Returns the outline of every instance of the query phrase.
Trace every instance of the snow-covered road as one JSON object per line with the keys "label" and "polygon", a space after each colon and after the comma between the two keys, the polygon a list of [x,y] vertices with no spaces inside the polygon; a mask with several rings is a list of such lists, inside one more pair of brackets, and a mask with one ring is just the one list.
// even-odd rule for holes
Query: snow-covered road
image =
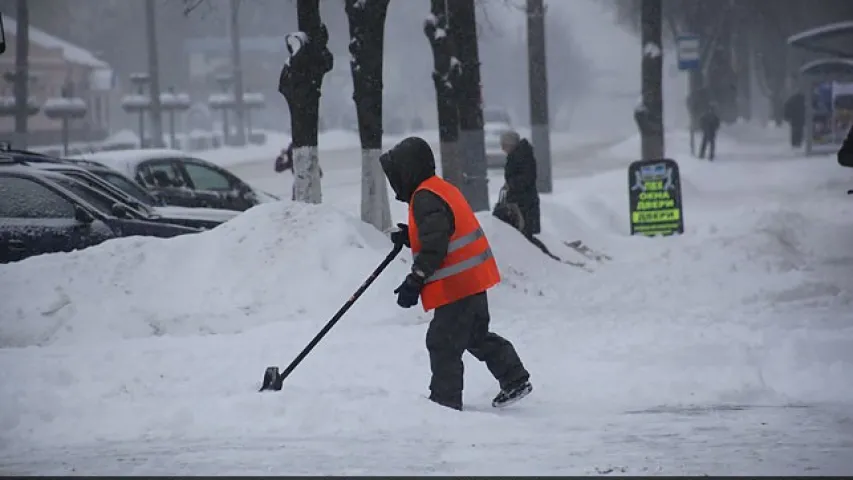
{"label": "snow-covered road", "polygon": [[684,135],[668,135],[669,148],[681,165],[687,234],[679,238],[629,238],[625,166],[639,147],[633,139],[596,154],[602,161],[556,180],[554,194],[543,197],[543,240],[560,255],[578,260],[559,240],[580,239],[614,257],[589,273],[549,260],[510,229],[485,213],[481,216],[504,278],[490,295],[494,330],[513,340],[533,376],[534,392],[523,402],[498,412],[488,405],[497,388],[484,367],[466,356],[465,412],[448,411],[425,400],[429,368],[423,341],[428,316],[419,309],[399,310],[391,293],[407,270],[407,258],[398,258],[276,393],[256,393],[265,366],[288,363],[391,248],[387,238],[357,220],[357,190],[325,190],[330,203],[319,207],[281,203],[258,207],[207,233],[167,240],[136,238],[117,240],[77,253],[46,255],[0,268],[0,474],[57,474],[566,475],[599,474],[660,475],[853,475],[853,200],[845,194],[853,177],[828,157],[798,158],[784,148],[756,147],[722,139],[717,163],[698,162],[680,151]]}
{"label": "snow-covered road", "polygon": [[[608,169],[626,167],[626,157],[605,155],[609,149],[627,141],[631,135],[617,132],[599,133],[568,132],[554,135],[552,142],[552,173],[554,178],[565,178]],[[322,184],[324,199],[335,207],[347,209],[352,205],[352,199],[360,197],[361,179],[361,154],[359,149],[351,144],[351,139],[335,138],[328,141],[329,147],[320,151],[320,161],[324,174]],[[227,168],[259,189],[287,198],[291,196],[292,173],[277,174],[273,172],[274,154],[262,158],[226,164]],[[496,200],[498,191],[503,184],[503,169],[490,169],[488,173],[492,201]],[[421,135],[433,144],[434,151],[438,153],[437,133],[425,132]],[[397,139],[386,139],[386,148],[392,147]]]}

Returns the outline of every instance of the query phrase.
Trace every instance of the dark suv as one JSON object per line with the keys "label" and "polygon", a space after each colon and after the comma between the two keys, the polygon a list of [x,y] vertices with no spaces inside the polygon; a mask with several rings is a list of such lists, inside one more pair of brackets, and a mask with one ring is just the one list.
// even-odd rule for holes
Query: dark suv
{"label": "dark suv", "polygon": [[83,249],[113,238],[136,236],[151,236],[164,238],[203,231],[199,229],[166,223],[159,223],[127,217],[122,213],[127,207],[64,175],[17,165],[3,165],[0,169],[0,263],[14,262],[34,255]]}
{"label": "dark suv", "polygon": [[109,196],[115,201],[129,206],[127,214],[139,219],[165,223],[171,223],[198,228],[211,229],[236,216],[239,212],[223,209],[189,208],[168,206],[131,180],[120,173],[97,163],[84,161],[68,161],[28,151],[7,149],[0,152],[4,158],[4,162],[0,166],[7,164],[16,164],[56,172],[74,178],[89,187]]}

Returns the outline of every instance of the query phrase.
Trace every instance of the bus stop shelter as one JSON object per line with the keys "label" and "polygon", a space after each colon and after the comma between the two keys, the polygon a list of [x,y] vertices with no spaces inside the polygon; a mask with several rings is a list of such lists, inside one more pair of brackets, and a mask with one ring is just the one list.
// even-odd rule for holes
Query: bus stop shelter
{"label": "bus stop shelter", "polygon": [[853,59],[853,21],[843,21],[809,29],[791,36],[787,40],[788,46],[815,53],[827,55],[834,58]]}
{"label": "bus stop shelter", "polygon": [[800,85],[805,98],[805,151],[806,155],[834,153],[839,149],[847,133],[853,124],[853,20],[821,26],[790,36],[787,43],[791,47],[826,56],[806,63],[799,68]]}

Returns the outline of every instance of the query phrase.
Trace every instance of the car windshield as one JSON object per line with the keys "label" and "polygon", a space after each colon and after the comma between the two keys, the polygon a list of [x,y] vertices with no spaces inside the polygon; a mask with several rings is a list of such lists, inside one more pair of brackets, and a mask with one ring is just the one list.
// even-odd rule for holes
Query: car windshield
{"label": "car windshield", "polygon": [[144,215],[149,215],[153,213],[151,209],[147,204],[137,201],[131,196],[120,189],[98,177],[86,171],[63,171],[62,173],[73,178],[82,183],[99,192],[107,194],[114,200],[127,204]]}
{"label": "car windshield", "polygon": [[96,190],[89,187],[72,178],[62,176],[58,176],[50,179],[62,187],[70,191],[94,207],[105,215],[110,216],[114,216],[112,209],[113,205],[118,201],[112,198],[107,194]]}
{"label": "car windshield", "polygon": [[160,205],[161,202],[159,201],[144,189],[122,175],[116,173],[105,171],[96,171],[95,174],[133,197],[140,202],[150,207]]}

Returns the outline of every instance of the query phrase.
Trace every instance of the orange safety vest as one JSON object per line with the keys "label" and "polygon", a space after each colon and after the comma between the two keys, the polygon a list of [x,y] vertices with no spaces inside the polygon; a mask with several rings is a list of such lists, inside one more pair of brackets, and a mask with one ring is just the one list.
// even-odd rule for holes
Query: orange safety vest
{"label": "orange safety vest", "polygon": [[[450,239],[447,254],[437,271],[427,278],[421,293],[421,302],[425,311],[454,302],[463,298],[485,291],[500,282],[500,275],[489,244],[476,216],[461,192],[452,184],[437,176],[433,176],[420,184],[415,192],[425,189],[436,194],[449,205],[455,219],[455,230]],[[411,200],[409,206],[408,227],[409,237],[413,258],[419,254],[421,248]]]}

